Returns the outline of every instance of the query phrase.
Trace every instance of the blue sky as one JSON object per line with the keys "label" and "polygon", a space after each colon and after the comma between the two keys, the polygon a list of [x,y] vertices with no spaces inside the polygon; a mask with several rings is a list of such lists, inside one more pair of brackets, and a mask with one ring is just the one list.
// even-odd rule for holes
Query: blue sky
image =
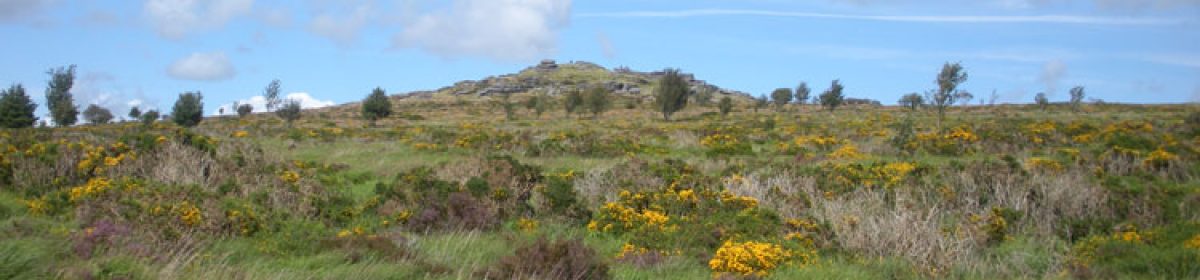
{"label": "blue sky", "polygon": [[23,83],[36,102],[43,105],[47,68],[78,64],[77,103],[98,103],[123,114],[131,104],[165,109],[183,91],[203,91],[208,112],[233,101],[251,102],[273,78],[282,80],[284,92],[315,106],[359,100],[378,85],[393,93],[439,88],[457,81],[515,72],[544,58],[592,61],[607,67],[625,66],[644,71],[676,67],[723,87],[759,94],[805,81],[818,92],[833,79],[841,79],[848,95],[894,103],[903,93],[928,91],[942,63],[961,60],[971,77],[962,87],[985,100],[994,90],[1002,103],[1028,103],[1037,92],[1047,92],[1052,100],[1064,100],[1070,86],[1085,85],[1089,96],[1112,102],[1163,103],[1191,102],[1200,99],[1200,11],[1200,0],[990,0],[968,1],[864,0],[639,0],[574,1],[566,0],[313,0],[291,1],[249,0],[158,0],[130,1],[0,0],[0,64],[0,84]]}

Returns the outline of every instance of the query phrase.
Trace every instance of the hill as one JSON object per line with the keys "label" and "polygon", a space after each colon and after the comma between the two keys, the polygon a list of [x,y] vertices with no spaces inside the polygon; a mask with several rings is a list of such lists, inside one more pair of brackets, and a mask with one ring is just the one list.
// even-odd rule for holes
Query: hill
{"label": "hill", "polygon": [[[486,99],[502,95],[522,96],[540,93],[555,97],[571,91],[582,91],[597,87],[604,88],[615,94],[615,98],[652,100],[656,82],[664,75],[662,71],[643,72],[620,67],[611,70],[594,63],[583,61],[576,61],[560,64],[553,60],[543,60],[539,64],[528,67],[516,73],[486,77],[479,80],[465,80],[434,90],[420,91],[392,94],[393,101],[402,101],[411,99],[424,100],[445,100],[459,98],[481,98]],[[747,100],[754,98],[749,93],[723,88],[709,83],[690,73],[682,73],[683,78],[690,84],[692,92],[709,91],[715,100],[727,95],[739,100]],[[349,107],[357,108],[357,101],[328,108],[332,111],[342,111]]]}

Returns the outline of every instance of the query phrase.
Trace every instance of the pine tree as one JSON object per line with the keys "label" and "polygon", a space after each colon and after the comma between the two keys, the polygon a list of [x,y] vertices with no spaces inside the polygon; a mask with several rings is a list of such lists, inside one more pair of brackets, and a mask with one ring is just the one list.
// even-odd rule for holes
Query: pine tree
{"label": "pine tree", "polygon": [[0,92],[0,127],[7,128],[31,128],[38,119],[34,114],[37,106],[25,92],[25,89],[19,84],[15,84]]}
{"label": "pine tree", "polygon": [[369,121],[371,126],[374,127],[377,120],[383,119],[389,117],[392,113],[392,106],[390,100],[382,88],[377,87],[364,99],[362,107],[362,116]]}
{"label": "pine tree", "polygon": [[186,92],[180,94],[172,109],[171,115],[172,121],[181,126],[188,127],[193,127],[199,124],[203,119],[203,104],[202,100],[203,96],[200,92]]}

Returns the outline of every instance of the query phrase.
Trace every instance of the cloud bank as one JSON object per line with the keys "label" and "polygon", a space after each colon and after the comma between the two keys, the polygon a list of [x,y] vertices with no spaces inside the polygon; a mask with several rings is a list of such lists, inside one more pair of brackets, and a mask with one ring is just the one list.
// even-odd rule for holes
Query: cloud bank
{"label": "cloud bank", "polygon": [[481,56],[499,60],[523,60],[539,58],[552,54],[555,50],[559,31],[569,25],[571,0],[454,0],[449,7],[420,15],[405,24],[404,28],[393,39],[393,46],[399,48],[415,48],[445,57],[462,56]]}
{"label": "cloud bank", "polygon": [[0,21],[16,21],[33,17],[40,14],[47,7],[58,1],[56,0],[2,0],[0,3]]}
{"label": "cloud bank", "polygon": [[[300,101],[302,109],[318,108],[336,105],[334,101],[328,100],[320,100],[313,97],[308,92],[294,92],[286,95],[283,100],[295,100]],[[261,113],[266,112],[266,98],[260,95],[254,96],[248,99],[238,100],[237,104],[250,104],[253,108],[253,113]],[[219,105],[212,113],[214,115],[221,115],[219,110],[224,109],[224,115],[237,115],[236,110],[233,106],[233,103]]]}
{"label": "cloud bank", "polygon": [[217,81],[230,79],[234,77],[236,72],[231,62],[224,52],[213,52],[211,53],[194,53],[176,61],[169,66],[167,70],[168,75],[174,78],[183,80],[204,81]]}
{"label": "cloud bank", "polygon": [[1045,93],[1049,96],[1054,96],[1058,88],[1060,82],[1067,73],[1067,65],[1060,60],[1055,60],[1047,63],[1043,66],[1043,71],[1039,77],[1038,81],[1044,84],[1045,88]]}
{"label": "cloud bank", "polygon": [[159,35],[171,39],[181,39],[198,30],[213,29],[222,27],[231,20],[237,17],[249,14],[253,5],[254,0],[145,0],[143,7],[143,14]]}

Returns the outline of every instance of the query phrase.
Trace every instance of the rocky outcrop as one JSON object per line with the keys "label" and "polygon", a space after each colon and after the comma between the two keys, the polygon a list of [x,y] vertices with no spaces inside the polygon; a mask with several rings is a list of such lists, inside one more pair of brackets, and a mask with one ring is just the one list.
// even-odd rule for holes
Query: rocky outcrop
{"label": "rocky outcrop", "polygon": [[[649,93],[646,89],[665,74],[661,71],[649,72],[638,72],[625,67],[618,67],[611,71],[597,64],[583,61],[573,61],[563,64],[547,59],[540,62],[517,73],[489,77],[479,80],[462,81],[434,91],[456,95],[491,96],[531,92],[537,92],[556,95],[571,91],[601,87],[619,95],[640,95]],[[695,78],[692,73],[682,73],[684,80],[690,84],[693,91],[707,90],[717,94],[750,97],[746,93],[724,89]]]}

